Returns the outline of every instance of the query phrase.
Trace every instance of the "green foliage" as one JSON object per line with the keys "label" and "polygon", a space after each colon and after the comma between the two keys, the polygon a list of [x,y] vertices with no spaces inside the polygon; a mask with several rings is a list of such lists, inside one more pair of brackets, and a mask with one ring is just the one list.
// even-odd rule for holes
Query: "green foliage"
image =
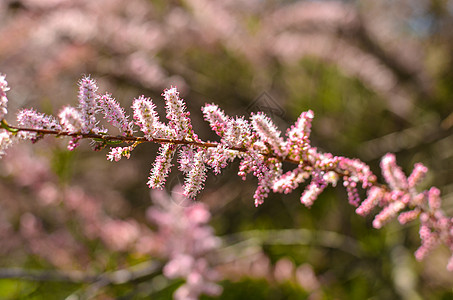
{"label": "green foliage", "polygon": [[52,152],[51,165],[52,169],[58,177],[62,183],[68,183],[73,173],[74,169],[74,164],[77,154],[76,152],[72,151],[67,151],[67,149],[63,149],[57,146]]}
{"label": "green foliage", "polygon": [[37,290],[39,283],[35,282],[21,281],[19,280],[3,279],[0,282],[0,299],[23,299],[31,295]]}
{"label": "green foliage", "polygon": [[[281,284],[269,284],[269,282],[265,280],[260,280],[245,278],[237,282],[231,282],[229,281],[223,282],[224,292],[218,299],[226,300],[241,299],[247,299],[256,300],[267,299],[286,300],[307,299],[307,293],[297,286],[289,283]],[[204,296],[201,299],[207,300],[212,298]]]}

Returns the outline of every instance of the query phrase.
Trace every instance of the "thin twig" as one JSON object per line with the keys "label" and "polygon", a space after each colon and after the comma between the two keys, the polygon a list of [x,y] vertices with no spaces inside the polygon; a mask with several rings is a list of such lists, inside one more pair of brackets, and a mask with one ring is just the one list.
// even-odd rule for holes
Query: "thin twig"
{"label": "thin twig", "polygon": [[158,272],[162,266],[161,262],[152,261],[148,261],[128,268],[99,274],[91,274],[80,271],[67,271],[45,270],[29,270],[18,268],[0,268],[0,279],[15,279],[46,282],[63,282],[79,284],[86,283],[102,283],[102,286],[111,285],[123,284],[137,280],[151,275]]}
{"label": "thin twig", "polygon": [[237,233],[223,237],[224,241],[237,240],[238,242],[230,246],[222,249],[225,253],[224,257],[229,257],[228,252],[235,251],[234,249],[239,248],[239,252],[243,253],[243,248],[247,248],[252,246],[261,245],[318,245],[324,247],[332,248],[341,250],[357,257],[360,257],[359,245],[355,239],[332,231],[324,231],[318,230],[314,231],[306,229],[284,229],[282,230],[251,230]]}
{"label": "thin twig", "polygon": [[[84,139],[95,139],[107,142],[143,143],[147,142],[158,143],[169,143],[179,145],[190,145],[207,148],[216,148],[221,143],[200,141],[179,140],[160,138],[145,139],[145,137],[129,136],[123,136],[119,135],[115,136],[104,134],[87,133],[75,132],[77,133],[71,132],[45,129],[27,128],[13,126],[5,124],[8,128],[18,132],[20,131],[33,132],[44,135],[66,136],[71,137],[80,137]],[[249,149],[242,147],[229,147],[230,150],[246,153]],[[281,161],[297,164],[302,163],[292,159],[286,158]],[[281,159],[281,158],[276,156],[271,153],[261,153],[261,155]]]}

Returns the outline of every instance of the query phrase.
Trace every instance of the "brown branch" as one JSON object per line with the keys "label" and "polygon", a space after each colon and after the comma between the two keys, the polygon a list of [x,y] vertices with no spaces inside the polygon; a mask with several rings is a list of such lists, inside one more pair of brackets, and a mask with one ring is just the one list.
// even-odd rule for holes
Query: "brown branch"
{"label": "brown branch", "polygon": [[[24,128],[15,126],[7,125],[11,129],[18,132],[20,131],[33,132],[40,134],[47,135],[63,136],[76,137],[80,137],[84,139],[94,139],[101,140],[107,142],[114,142],[137,143],[151,142],[156,143],[169,143],[179,145],[190,145],[207,148],[213,148],[217,147],[220,143],[214,142],[179,140],[161,138],[157,138],[147,139],[145,137],[129,136],[121,136],[119,135],[115,136],[103,134],[87,133],[75,132],[77,133],[62,131],[45,129],[29,128]],[[300,164],[301,162],[292,159],[279,157],[271,153],[261,153],[263,156],[276,158],[282,161],[288,162],[296,164]],[[229,151],[230,150],[246,153],[249,149],[242,147],[229,147]]]}
{"label": "brown branch", "polygon": [[[22,131],[33,132],[40,134],[46,135],[46,134],[58,136],[80,137],[85,139],[87,138],[101,140],[106,142],[110,142],[141,143],[148,142],[159,143],[170,143],[178,145],[191,145],[200,147],[211,148],[216,147],[221,143],[213,142],[197,141],[179,140],[159,138],[146,139],[145,137],[129,136],[119,136],[121,135],[114,136],[105,134],[85,133],[77,132],[75,133],[63,131],[45,129],[25,128],[8,125],[3,119],[2,126],[7,129],[10,129],[16,132]],[[286,157],[280,157],[271,152],[261,153],[260,154],[268,158],[275,158],[283,162],[287,162],[305,167],[312,167],[311,163],[307,161],[299,161]],[[326,171],[333,171],[340,176],[348,176],[350,172],[339,170],[336,165]],[[237,151],[245,153],[249,149],[242,147],[229,147],[229,150]],[[378,184],[377,182],[373,182],[373,184],[382,188],[387,189],[385,185]]]}

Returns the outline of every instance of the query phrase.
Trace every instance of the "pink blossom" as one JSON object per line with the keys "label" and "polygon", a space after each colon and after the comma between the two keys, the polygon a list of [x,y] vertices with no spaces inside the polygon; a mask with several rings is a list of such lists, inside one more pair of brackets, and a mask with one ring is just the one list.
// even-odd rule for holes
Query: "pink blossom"
{"label": "pink blossom", "polygon": [[[185,209],[185,214],[188,219],[189,219],[195,224],[203,225],[208,223],[211,219],[211,215],[209,211],[206,206],[200,205],[194,205],[189,208],[190,209]],[[211,248],[210,246],[206,248]]]}
{"label": "pink blossom", "polygon": [[412,188],[419,184],[424,178],[428,170],[428,168],[422,164],[420,163],[416,163],[414,166],[413,172],[411,174],[408,179],[408,184],[410,188]]}
{"label": "pink blossom", "polygon": [[186,177],[184,185],[184,196],[190,198],[194,198],[200,191],[203,187],[204,182],[206,179],[206,175],[207,170],[204,163],[205,151],[199,148],[198,151],[194,155],[192,164],[191,168]]}
{"label": "pink blossom", "polygon": [[304,170],[300,167],[295,169],[284,174],[274,181],[272,189],[275,192],[283,193],[287,194],[291,192],[299,186],[299,184],[303,182],[310,177],[310,173]]}
{"label": "pink blossom", "polygon": [[213,104],[206,104],[202,109],[204,116],[205,120],[209,122],[210,126],[214,132],[222,138],[222,142],[231,147],[249,147],[252,140],[254,136],[251,129],[249,122],[242,117],[233,118],[226,116],[222,110],[220,110],[218,106]]}
{"label": "pink blossom", "polygon": [[418,218],[421,212],[422,211],[418,208],[414,208],[416,209],[404,212],[403,212],[398,216],[398,220],[400,224],[405,224],[414,220]]}
{"label": "pink blossom", "polygon": [[431,187],[429,191],[428,192],[428,202],[430,209],[435,210],[441,209],[440,208],[441,205],[440,190],[435,187]]}
{"label": "pink blossom", "polygon": [[67,148],[70,151],[76,150],[74,149],[80,145],[79,142],[81,138],[82,137],[73,137],[69,142]]}
{"label": "pink blossom", "polygon": [[451,272],[453,272],[453,255],[451,256],[450,256],[447,266],[447,270]]}
{"label": "pink blossom", "polygon": [[433,249],[436,247],[439,242],[438,236],[430,230],[428,226],[427,226],[423,224],[420,227],[420,232],[419,230],[420,237],[422,241],[422,245],[416,250],[415,255],[416,259],[420,261],[421,260]]}
{"label": "pink blossom", "polygon": [[180,139],[194,138],[196,139],[193,133],[191,122],[189,117],[190,113],[186,112],[186,107],[184,101],[179,97],[179,93],[175,87],[169,88],[171,89],[166,89],[162,95],[166,102],[166,116],[170,121],[169,126],[175,130],[176,135],[176,139],[182,140]]}
{"label": "pink blossom", "polygon": [[97,132],[96,126],[97,122],[96,117],[96,102],[98,95],[97,93],[98,87],[95,80],[92,79],[88,76],[84,76],[79,82],[79,93],[78,97],[79,103],[79,107],[81,114],[82,122],[82,133],[88,133],[91,131]]}
{"label": "pink blossom", "polygon": [[[168,260],[163,270],[165,276],[169,278],[181,278],[185,279],[185,283],[177,289],[174,295],[174,299],[199,299],[200,294],[205,294],[213,296],[219,295],[222,290],[220,286],[215,283],[219,279],[219,275],[211,265],[211,263],[208,259],[208,255],[220,247],[220,240],[213,234],[213,230],[208,224],[210,218],[210,214],[206,206],[201,203],[196,203],[188,207],[183,207],[175,204],[164,191],[153,191],[152,198],[155,205],[149,208],[147,214],[152,221],[158,226],[157,237],[161,239],[163,246],[162,253]],[[181,196],[180,192],[172,194]]]}
{"label": "pink blossom", "polygon": [[347,177],[347,179],[343,181],[343,185],[345,186],[347,192],[348,198],[350,204],[356,207],[359,205],[360,201],[360,199],[357,188],[357,182],[352,179],[349,177]]}
{"label": "pink blossom", "polygon": [[100,96],[98,100],[97,105],[98,110],[104,114],[104,118],[111,124],[119,129],[124,134],[131,136],[133,133],[132,123],[128,121],[128,116],[126,116],[124,110],[116,100],[112,98],[110,94],[107,94]]}
{"label": "pink blossom", "polygon": [[163,270],[163,274],[167,277],[172,279],[175,278],[184,276],[185,277],[189,275],[194,266],[195,261],[193,257],[191,255],[183,254],[177,254],[179,255],[175,255],[173,259],[168,262],[165,266]]}
{"label": "pink blossom", "polygon": [[299,161],[305,159],[303,155],[308,148],[310,143],[309,139],[311,130],[311,123],[314,117],[314,112],[310,110],[301,114],[296,122],[296,123],[289,128],[286,133],[287,139],[287,151],[294,159]]}
{"label": "pink blossom", "polygon": [[334,187],[336,187],[336,185],[339,179],[339,175],[334,171],[328,171],[324,173],[323,178],[323,182],[324,180],[327,184],[331,184]]}
{"label": "pink blossom", "polygon": [[287,258],[281,258],[275,263],[274,272],[274,277],[278,283],[283,283],[287,281],[291,281],[294,275],[295,271],[295,265],[293,261],[291,259]]}
{"label": "pink blossom", "polygon": [[[41,129],[54,130],[61,131],[61,126],[57,120],[53,116],[42,114],[44,113],[39,113],[32,109],[21,109],[17,115],[17,120],[19,125],[26,128]],[[24,138],[30,139],[35,142],[43,136],[33,132],[29,132],[23,135]]]}
{"label": "pink blossom", "polygon": [[407,179],[400,167],[396,163],[396,159],[394,154],[387,153],[382,159],[381,162],[381,167],[384,178],[389,185],[392,190],[399,189],[403,189],[401,190],[407,189],[408,186]]}
{"label": "pink blossom", "polygon": [[453,254],[448,261],[447,268],[448,271],[453,272]]}
{"label": "pink blossom", "polygon": [[266,160],[259,158],[257,154],[251,151],[255,157],[252,161],[252,168],[254,176],[258,178],[258,186],[255,192],[253,197],[255,201],[255,205],[256,207],[262,204],[265,198],[267,198],[275,180],[281,176],[282,170],[282,163],[276,159],[271,158]]}
{"label": "pink blossom", "polygon": [[204,115],[204,119],[207,121],[214,132],[221,137],[224,137],[226,132],[231,127],[229,118],[225,116],[224,112],[216,105],[214,104],[206,104],[202,109],[202,111]]}
{"label": "pink blossom", "polygon": [[418,206],[421,207],[425,205],[426,201],[426,191],[423,191],[423,192],[416,194],[412,199],[412,205]]}
{"label": "pink blossom", "polygon": [[192,165],[194,161],[194,153],[195,155],[194,147],[187,146],[183,145],[185,146],[181,146],[178,155],[179,155],[178,162],[179,164],[178,169],[182,172],[186,174],[192,169]]}
{"label": "pink blossom", "polygon": [[123,156],[129,159],[132,151],[134,147],[132,146],[129,146],[125,147],[115,147],[111,148],[111,149],[108,155],[107,154],[107,159],[111,161],[119,161]]}
{"label": "pink blossom", "polygon": [[40,129],[57,130],[61,130],[61,126],[53,116],[48,115],[41,113],[36,112],[34,109],[23,109],[18,112],[17,118],[19,125],[28,128]]}
{"label": "pink blossom", "polygon": [[401,201],[396,201],[391,203],[387,206],[374,218],[373,223],[373,227],[377,229],[381,228],[382,226],[392,218],[394,218],[403,208],[404,210],[405,204]]}
{"label": "pink blossom", "polygon": [[383,196],[383,192],[381,188],[373,186],[367,192],[368,197],[364,200],[356,210],[356,213],[360,215],[365,216],[369,214],[373,208],[375,208]]}
{"label": "pink blossom", "polygon": [[368,165],[361,161],[357,159],[351,159],[343,157],[338,157],[338,166],[340,170],[346,171],[349,173],[348,177],[353,178],[352,180],[358,181],[362,182],[362,188],[366,188],[371,187],[372,183],[376,181],[376,177],[371,171]]}
{"label": "pink blossom", "polygon": [[312,292],[318,290],[322,285],[323,284],[319,281],[321,280],[316,277],[316,274],[313,268],[310,264],[304,263],[297,268],[295,273],[297,282],[304,290]]}
{"label": "pink blossom", "polygon": [[260,112],[252,115],[251,120],[252,125],[254,129],[263,141],[270,144],[273,149],[278,155],[282,157],[286,156],[286,145],[281,137],[280,138],[281,133],[276,127],[272,121],[263,113]]}
{"label": "pink blossom", "polygon": [[0,122],[6,116],[7,112],[7,106],[8,100],[6,96],[6,92],[10,90],[10,89],[6,80],[6,76],[2,74],[0,74]]}
{"label": "pink blossom", "polygon": [[228,146],[233,147],[240,147],[249,148],[253,141],[257,140],[257,137],[255,133],[253,133],[249,122],[242,117],[237,117],[233,120],[231,120],[231,124],[228,129],[225,136],[225,141]]}
{"label": "pink blossom", "polygon": [[9,132],[5,130],[1,129],[0,130],[0,158],[4,155],[6,150],[12,145],[15,139],[13,135]]}
{"label": "pink blossom", "polygon": [[60,123],[62,127],[63,130],[73,133],[81,130],[83,122],[80,113],[77,109],[73,107],[67,106],[62,109],[59,114]]}
{"label": "pink blossom", "polygon": [[115,251],[124,251],[130,248],[137,240],[139,238],[140,232],[139,224],[134,220],[126,220],[128,221],[110,219],[102,225],[100,235],[103,241],[107,244],[109,248]]}
{"label": "pink blossom", "polygon": [[158,188],[162,189],[164,185],[166,179],[170,171],[172,164],[171,162],[177,147],[173,144],[168,143],[161,146],[159,151],[159,155],[157,156],[149,177],[148,186],[153,189]]}
{"label": "pink blossom", "polygon": [[325,187],[325,186],[318,184],[315,179],[306,187],[300,199],[301,203],[305,205],[307,207],[311,207],[316,199],[321,194]]}
{"label": "pink blossom", "polygon": [[159,117],[155,109],[155,105],[151,99],[140,96],[139,98],[134,100],[132,107],[134,115],[135,124],[139,126],[141,131],[144,133],[147,139],[158,138],[171,138],[175,136],[174,131],[172,131],[166,125],[159,121]]}
{"label": "pink blossom", "polygon": [[242,160],[240,162],[238,174],[238,176],[242,178],[242,180],[246,180],[246,175],[252,172],[253,162],[254,162],[254,158],[256,158],[256,154],[254,155],[252,155],[252,154],[256,153],[251,151],[247,153],[242,155],[241,156]]}
{"label": "pink blossom", "polygon": [[215,174],[220,174],[222,168],[225,168],[228,164],[228,162],[230,162],[234,160],[238,154],[238,152],[230,149],[224,145],[220,143],[217,147],[213,148],[209,148],[207,151],[207,156],[206,163],[213,169]]}

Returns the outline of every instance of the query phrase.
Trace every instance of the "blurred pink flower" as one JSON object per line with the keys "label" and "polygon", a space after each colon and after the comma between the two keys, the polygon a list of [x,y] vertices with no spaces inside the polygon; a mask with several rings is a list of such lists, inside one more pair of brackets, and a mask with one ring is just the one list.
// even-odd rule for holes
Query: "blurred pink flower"
{"label": "blurred pink flower", "polygon": [[[164,191],[153,191],[151,195],[154,205],[149,208],[147,212],[148,218],[158,226],[156,236],[161,242],[163,247],[161,251],[161,255],[168,258],[168,261],[164,267],[164,275],[169,278],[183,278],[187,281],[174,293],[174,299],[198,299],[199,295],[206,294],[214,296],[220,294],[222,289],[215,282],[219,280],[219,274],[210,266],[209,257],[220,245],[220,240],[215,236],[212,228],[207,224],[210,218],[210,214],[206,206],[201,203],[194,203],[190,206],[184,207],[178,205]],[[176,197],[183,197],[180,193],[172,193]],[[181,189],[181,187],[176,187],[176,189]]]}

